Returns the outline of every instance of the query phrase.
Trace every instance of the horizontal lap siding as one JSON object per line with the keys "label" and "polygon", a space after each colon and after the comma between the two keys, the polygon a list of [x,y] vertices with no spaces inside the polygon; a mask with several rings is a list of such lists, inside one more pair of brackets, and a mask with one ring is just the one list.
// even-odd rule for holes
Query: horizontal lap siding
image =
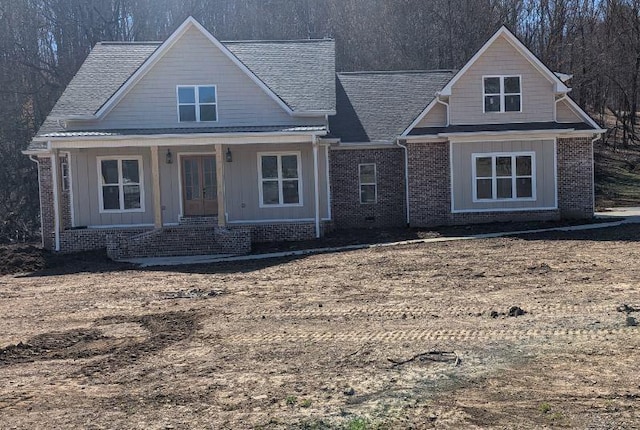
{"label": "horizontal lap siding", "polygon": [[583,119],[572,110],[567,102],[563,100],[557,103],[557,121],[563,123],[574,123],[583,122]]}
{"label": "horizontal lap siding", "polygon": [[[532,140],[526,141],[477,142],[469,143],[452,143],[453,163],[453,211],[466,210],[509,209],[538,208],[551,208],[556,206],[555,197],[556,184],[554,154],[554,140]],[[535,201],[502,201],[473,203],[473,195],[474,180],[472,169],[473,160],[471,156],[475,153],[493,153],[496,152],[535,152],[537,194]]]}
{"label": "horizontal lap siding", "polygon": [[[491,124],[517,122],[543,122],[554,121],[554,96],[552,83],[505,39],[501,37],[481,56],[453,86],[450,101],[450,118],[451,124]],[[521,75],[522,107],[522,112],[492,113],[483,113],[483,79],[484,75]]]}
{"label": "horizontal lap siding", "polygon": [[420,121],[416,127],[439,127],[446,126],[447,114],[447,110],[446,106],[440,103],[436,103],[431,109],[424,118]]}
{"label": "horizontal lap siding", "polygon": [[[192,28],[175,44],[131,90],[109,114],[99,126],[103,128],[151,128],[233,126],[270,125],[323,123],[324,118],[293,118],[223,53],[198,31]],[[217,85],[218,113],[218,122],[190,123],[180,123],[177,116],[176,85],[203,85],[212,84]]]}

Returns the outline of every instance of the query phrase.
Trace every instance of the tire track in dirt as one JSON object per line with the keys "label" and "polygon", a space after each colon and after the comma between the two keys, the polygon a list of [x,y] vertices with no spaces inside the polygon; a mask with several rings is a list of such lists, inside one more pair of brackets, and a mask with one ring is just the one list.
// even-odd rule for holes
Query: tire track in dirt
{"label": "tire track in dirt", "polygon": [[487,330],[424,330],[420,329],[398,330],[351,331],[347,332],[310,332],[264,333],[231,335],[227,338],[230,343],[264,343],[268,344],[290,342],[405,342],[438,341],[448,340],[456,342],[508,340],[513,341],[541,338],[565,338],[575,341],[584,341],[599,340],[611,336],[628,336],[639,329],[633,327],[623,327],[605,329],[601,328],[583,329],[541,329],[519,330],[515,329]]}
{"label": "tire track in dirt", "polygon": [[[309,319],[311,318],[346,317],[365,316],[369,317],[390,318],[414,317],[419,318],[429,317],[435,314],[442,315],[444,309],[435,307],[430,309],[422,307],[416,308],[409,307],[387,308],[377,307],[373,308],[365,307],[356,307],[333,310],[329,307],[321,308],[281,309],[264,310],[262,314],[273,319],[282,319],[294,317]],[[555,304],[527,306],[525,310],[530,314],[540,314],[551,317],[556,316],[566,316],[572,314],[588,314],[593,315],[603,312],[609,312],[615,310],[608,304],[569,305]],[[447,317],[455,317],[483,314],[488,314],[494,311],[507,311],[496,305],[492,308],[482,307],[467,307],[463,306],[449,307],[445,309]]]}

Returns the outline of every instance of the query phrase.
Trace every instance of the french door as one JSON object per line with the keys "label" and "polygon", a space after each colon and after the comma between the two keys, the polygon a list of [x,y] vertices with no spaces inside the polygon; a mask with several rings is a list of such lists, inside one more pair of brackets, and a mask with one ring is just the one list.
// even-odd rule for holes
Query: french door
{"label": "french door", "polygon": [[182,168],[182,188],[184,215],[185,217],[204,216],[212,216],[217,215],[218,206],[217,193],[216,158],[212,155],[201,155],[197,156],[184,156],[181,158]]}

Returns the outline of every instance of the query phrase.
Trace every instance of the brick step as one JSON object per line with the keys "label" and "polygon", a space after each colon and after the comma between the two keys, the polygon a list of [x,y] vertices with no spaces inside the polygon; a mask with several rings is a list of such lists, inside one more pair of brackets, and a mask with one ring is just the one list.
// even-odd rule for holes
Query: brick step
{"label": "brick step", "polygon": [[186,225],[204,225],[217,226],[218,222],[218,216],[203,216],[201,217],[181,217],[179,220],[179,226]]}

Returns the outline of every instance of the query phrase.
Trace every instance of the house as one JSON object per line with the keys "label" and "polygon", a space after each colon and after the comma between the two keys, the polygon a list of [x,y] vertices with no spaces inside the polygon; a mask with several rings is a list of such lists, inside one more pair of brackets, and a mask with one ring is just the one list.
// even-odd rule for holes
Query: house
{"label": "house", "polygon": [[568,97],[567,75],[551,72],[507,28],[501,28],[461,70],[336,73],[334,40],[220,42],[195,20],[189,17],[164,43],[98,43],[58,101],[25,153],[39,164],[43,246],[63,253],[105,247],[112,257],[249,252],[252,242],[315,238],[334,228],[443,225],[504,220],[543,220],[594,215],[592,142],[604,131]]}

